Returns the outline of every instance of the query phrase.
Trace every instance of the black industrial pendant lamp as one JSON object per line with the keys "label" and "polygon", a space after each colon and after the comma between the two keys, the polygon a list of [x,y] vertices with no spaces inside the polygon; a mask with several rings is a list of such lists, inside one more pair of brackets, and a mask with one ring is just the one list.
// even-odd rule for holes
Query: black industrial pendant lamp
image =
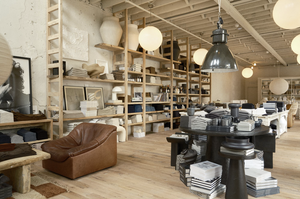
{"label": "black industrial pendant lamp", "polygon": [[216,73],[227,72],[233,72],[238,71],[238,68],[235,60],[231,52],[226,44],[227,42],[227,38],[228,34],[226,29],[222,29],[223,20],[222,20],[220,12],[221,4],[221,0],[219,0],[219,19],[217,25],[218,29],[217,29],[212,32],[213,42],[212,42],[214,46],[210,48],[204,60],[203,64],[201,68],[201,72],[207,72],[211,73],[216,72]]}

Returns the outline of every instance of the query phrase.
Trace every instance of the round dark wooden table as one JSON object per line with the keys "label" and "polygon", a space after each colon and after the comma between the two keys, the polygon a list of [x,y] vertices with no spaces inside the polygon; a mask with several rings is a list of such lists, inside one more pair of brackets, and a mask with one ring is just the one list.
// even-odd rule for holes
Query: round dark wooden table
{"label": "round dark wooden table", "polygon": [[229,132],[211,131],[194,129],[186,128],[181,128],[180,126],[179,130],[189,134],[202,135],[207,135],[207,147],[206,154],[205,156],[206,160],[219,164],[223,166],[222,178],[221,183],[226,185],[227,183],[227,175],[228,177],[230,159],[228,158],[223,157],[219,154],[220,150],[221,143],[225,140],[226,136],[232,136],[234,137],[239,136],[243,136],[247,137],[252,136],[258,136],[267,134],[269,131],[269,127],[265,126],[261,126],[251,131],[235,131]]}

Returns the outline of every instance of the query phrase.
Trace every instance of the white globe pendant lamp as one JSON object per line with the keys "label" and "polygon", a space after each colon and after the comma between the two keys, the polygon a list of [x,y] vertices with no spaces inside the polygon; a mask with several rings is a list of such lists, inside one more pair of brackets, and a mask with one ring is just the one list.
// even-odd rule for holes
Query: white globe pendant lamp
{"label": "white globe pendant lamp", "polygon": [[298,54],[297,59],[298,64],[300,64],[300,54],[299,56]]}
{"label": "white globe pendant lamp", "polygon": [[273,12],[273,18],[276,24],[282,28],[287,29],[293,29],[299,27],[300,27],[300,1],[298,0],[278,0],[274,7]]}
{"label": "white globe pendant lamp", "polygon": [[203,65],[204,60],[208,51],[207,49],[201,48],[197,50],[196,50],[193,56],[193,58],[196,64],[201,65]]}
{"label": "white globe pendant lamp", "polygon": [[245,78],[250,78],[253,74],[253,70],[250,68],[244,68],[242,71],[242,76]]}
{"label": "white globe pendant lamp", "polygon": [[294,53],[299,54],[300,54],[300,34],[296,36],[292,41],[291,45],[291,49],[292,49]]}
{"label": "white globe pendant lamp", "polygon": [[10,48],[5,38],[0,34],[0,85],[2,85],[7,80],[11,73],[13,65],[13,61]]}
{"label": "white globe pendant lamp", "polygon": [[285,79],[281,78],[277,78],[275,79],[270,83],[269,87],[271,92],[275,94],[275,95],[279,95],[283,94],[288,90],[289,86],[288,82]]}
{"label": "white globe pendant lamp", "polygon": [[153,26],[148,26],[142,30],[139,34],[139,42],[142,47],[146,50],[151,51],[153,51],[157,49],[161,46],[163,38],[162,34],[160,31],[160,30]]}

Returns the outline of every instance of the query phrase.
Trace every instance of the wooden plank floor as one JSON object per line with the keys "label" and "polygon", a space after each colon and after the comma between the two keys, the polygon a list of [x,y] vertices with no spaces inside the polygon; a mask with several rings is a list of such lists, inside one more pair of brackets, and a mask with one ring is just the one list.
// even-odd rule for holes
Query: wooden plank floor
{"label": "wooden plank floor", "polygon": [[[41,167],[41,162],[35,163],[32,167],[32,171],[37,173],[41,176],[47,178],[68,189],[69,192],[52,198],[53,199],[90,199],[113,198],[163,198],[172,199],[176,198],[189,199],[199,198],[190,193],[188,188],[179,180],[179,173],[174,168],[170,166],[170,150],[171,144],[166,141],[166,137],[171,135],[175,131],[169,131],[160,133],[150,134],[143,138],[136,138],[130,137],[129,141],[124,143],[118,143],[118,162],[116,166],[73,180],[68,179],[45,170]],[[291,198],[293,199],[300,198],[300,160],[298,156],[300,149],[300,121],[296,121],[293,127],[288,129],[288,133],[283,134],[280,139],[276,139],[277,145],[276,152],[274,155],[274,169],[266,169],[272,172],[272,176],[278,179],[278,184],[280,187],[280,194],[260,198],[262,199],[283,199]],[[226,198],[224,194],[216,198]],[[250,199],[254,197],[249,196]]]}

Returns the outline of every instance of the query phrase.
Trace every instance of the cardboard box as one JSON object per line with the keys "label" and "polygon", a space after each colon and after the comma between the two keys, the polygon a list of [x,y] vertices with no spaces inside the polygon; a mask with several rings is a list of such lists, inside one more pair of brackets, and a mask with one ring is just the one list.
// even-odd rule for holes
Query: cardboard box
{"label": "cardboard box", "polygon": [[156,78],[152,76],[146,76],[146,83],[156,83]]}

